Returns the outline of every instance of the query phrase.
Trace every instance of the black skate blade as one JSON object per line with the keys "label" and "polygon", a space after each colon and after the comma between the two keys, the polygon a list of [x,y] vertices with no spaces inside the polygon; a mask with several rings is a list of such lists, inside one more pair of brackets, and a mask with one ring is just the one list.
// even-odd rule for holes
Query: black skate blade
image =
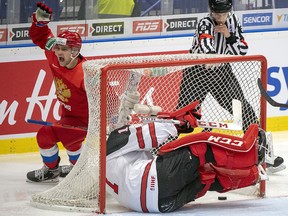
{"label": "black skate blade", "polygon": [[39,184],[58,184],[59,182],[59,177],[56,178],[47,180],[36,182],[37,181],[32,181],[28,179],[26,179],[27,184],[28,183]]}

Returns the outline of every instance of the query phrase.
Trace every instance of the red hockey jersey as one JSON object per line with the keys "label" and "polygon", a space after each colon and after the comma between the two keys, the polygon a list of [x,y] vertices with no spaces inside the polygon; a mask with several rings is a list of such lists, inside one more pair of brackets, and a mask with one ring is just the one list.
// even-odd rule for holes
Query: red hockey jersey
{"label": "red hockey jersey", "polygon": [[57,98],[61,105],[61,116],[71,116],[79,118],[82,121],[88,124],[88,103],[85,89],[84,84],[84,73],[82,67],[82,63],[87,60],[80,55],[77,66],[72,69],[68,69],[65,67],[60,66],[57,58],[53,50],[46,50],[45,45],[49,38],[53,37],[53,34],[48,26],[40,27],[36,26],[33,22],[29,32],[29,33],[32,40],[34,44],[38,45],[40,48],[45,49],[45,54],[52,72],[56,89],[56,94]]}

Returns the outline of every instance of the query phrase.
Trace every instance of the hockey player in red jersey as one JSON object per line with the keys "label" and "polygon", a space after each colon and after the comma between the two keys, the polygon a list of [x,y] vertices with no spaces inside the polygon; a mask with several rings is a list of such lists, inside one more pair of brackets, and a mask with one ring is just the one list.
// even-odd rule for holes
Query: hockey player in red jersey
{"label": "hockey player in red jersey", "polygon": [[[33,43],[43,49],[49,64],[54,79],[54,83],[56,87],[56,96],[61,105],[60,112],[61,119],[57,122],[61,124],[88,128],[88,105],[86,93],[84,85],[84,76],[82,67],[82,63],[86,60],[80,53],[82,42],[80,35],[75,32],[66,31],[62,32],[56,37],[54,37],[48,25],[51,17],[52,11],[49,7],[42,3],[38,3],[36,12],[32,15],[33,21],[29,33]],[[74,130],[50,126],[44,126],[37,132],[37,141],[44,165],[41,169],[33,171],[27,173],[27,181],[32,182],[37,182],[58,181],[58,175],[65,177],[70,171],[80,155],[82,143],[86,136],[87,131]],[[58,155],[58,142],[61,142],[66,149],[71,165],[59,166],[60,158]]]}
{"label": "hockey player in red jersey", "polygon": [[183,117],[176,119],[183,122],[182,126],[176,126],[171,123],[162,123],[154,122],[139,127],[131,126],[124,126],[112,132],[109,137],[107,143],[107,154],[106,175],[107,191],[122,205],[135,211],[142,212],[171,212],[200,197],[205,195],[206,191],[216,191],[222,193],[228,191],[253,185],[257,183],[261,177],[267,177],[265,173],[260,167],[265,154],[266,144],[266,139],[265,132],[258,128],[258,124],[252,124],[246,132],[243,138],[212,132],[202,132],[194,134],[190,134],[178,139],[174,139],[161,147],[156,157],[152,156],[150,151],[165,142],[172,137],[177,137],[178,133],[186,130],[189,132],[198,125],[195,116],[200,116],[194,111],[186,113]]}

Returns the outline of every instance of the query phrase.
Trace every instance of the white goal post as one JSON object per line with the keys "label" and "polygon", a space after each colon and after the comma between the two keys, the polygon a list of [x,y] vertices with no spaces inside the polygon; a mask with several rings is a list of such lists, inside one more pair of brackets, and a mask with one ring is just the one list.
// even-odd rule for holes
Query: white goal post
{"label": "white goal post", "polygon": [[[32,196],[31,204],[37,207],[55,209],[101,213],[105,213],[106,161],[106,137],[115,127],[119,127],[118,116],[124,111],[120,106],[127,87],[131,82],[131,73],[138,73],[140,78],[134,86],[140,94],[138,103],[153,106],[160,106],[164,112],[174,111],[196,100],[201,100],[202,120],[208,121],[233,123],[232,98],[241,101],[242,106],[243,130],[237,131],[224,129],[217,129],[224,133],[228,133],[232,135],[241,136],[249,124],[258,122],[262,129],[266,130],[266,102],[262,99],[257,84],[257,79],[261,78],[264,87],[267,82],[267,62],[265,57],[260,55],[240,56],[206,55],[176,54],[159,54],[155,55],[131,56],[91,60],[84,63],[85,81],[89,105],[89,122],[87,138],[80,157],[77,163],[67,177],[52,189]],[[132,108],[124,112],[131,113],[129,121],[122,123],[139,124]],[[261,181],[259,189],[259,196],[263,197],[265,193],[265,182]]]}

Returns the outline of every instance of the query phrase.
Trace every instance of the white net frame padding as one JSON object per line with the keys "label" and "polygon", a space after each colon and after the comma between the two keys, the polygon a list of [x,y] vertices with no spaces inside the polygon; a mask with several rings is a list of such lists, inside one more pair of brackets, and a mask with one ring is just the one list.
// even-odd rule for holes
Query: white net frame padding
{"label": "white net frame padding", "polygon": [[[178,89],[182,78],[182,72],[185,68],[197,65],[203,65],[208,68],[216,68],[222,65],[227,64],[231,65],[232,70],[240,84],[245,97],[252,107],[262,128],[266,130],[266,103],[261,97],[259,89],[257,87],[257,78],[261,78],[265,87],[266,85],[267,62],[265,57],[260,55],[244,56],[202,55],[180,54],[163,54],[161,55],[129,56],[125,57],[90,60],[84,63],[83,66],[85,77],[85,84],[88,98],[89,108],[89,122],[87,138],[80,157],[69,175],[56,186],[49,190],[32,196],[31,204],[36,207],[52,209],[68,210],[88,212],[105,213],[105,176],[106,142],[107,134],[113,130],[119,113],[119,101],[124,93],[129,81],[129,75],[133,71],[141,74],[141,81],[138,89],[141,94],[140,102],[149,105],[158,105],[162,107],[164,111],[172,111],[176,109],[170,105],[178,101],[179,94],[169,90]],[[204,120],[215,121],[232,121],[232,115],[219,106],[218,102],[214,100],[210,93],[209,93],[203,102],[201,108]],[[265,196],[265,183],[261,182],[260,187],[259,196]],[[146,97],[148,92],[152,89],[151,94],[156,92],[156,98]],[[145,70],[156,71],[154,75],[147,76]],[[244,131],[236,132],[234,130],[233,135],[242,136]],[[177,77],[177,83],[175,85],[173,76]],[[211,110],[221,110],[213,114]],[[206,75],[202,72],[205,81]]]}

